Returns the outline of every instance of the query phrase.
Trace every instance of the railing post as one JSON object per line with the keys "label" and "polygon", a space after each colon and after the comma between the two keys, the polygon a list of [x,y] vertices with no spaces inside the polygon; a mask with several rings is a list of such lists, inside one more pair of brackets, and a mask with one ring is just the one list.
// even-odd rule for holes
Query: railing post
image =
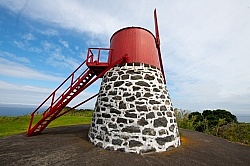
{"label": "railing post", "polygon": [[72,87],[72,85],[74,81],[74,73],[72,73],[72,75],[70,87]]}
{"label": "railing post", "polygon": [[34,113],[32,113],[31,116],[30,124],[29,124],[27,136],[29,134],[31,133],[29,133],[32,126],[33,121],[34,117]]}
{"label": "railing post", "polygon": [[50,106],[50,111],[54,102],[55,92],[55,91],[54,91],[52,95],[52,98]]}
{"label": "railing post", "polygon": [[99,47],[98,51],[98,55],[97,64],[99,64],[100,60],[100,53],[101,49]]}

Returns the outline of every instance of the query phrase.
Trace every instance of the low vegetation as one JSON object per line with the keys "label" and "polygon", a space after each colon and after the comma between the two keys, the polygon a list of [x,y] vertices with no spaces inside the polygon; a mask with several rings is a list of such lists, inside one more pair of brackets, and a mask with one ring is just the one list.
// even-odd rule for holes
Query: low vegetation
{"label": "low vegetation", "polygon": [[[27,130],[30,120],[30,116],[25,115],[25,116],[10,117],[4,116],[0,116],[0,137],[6,136],[23,132],[27,132]],[[91,122],[93,111],[91,110],[86,110],[80,109],[82,110],[73,110],[57,119],[56,119],[50,123],[48,127],[54,127],[71,125],[84,124],[90,124]],[[34,122],[38,122],[42,117],[42,115],[39,115],[39,114],[34,117]],[[66,110],[65,111],[70,108],[68,107],[64,109]]]}
{"label": "low vegetation", "polygon": [[201,113],[199,112],[193,112],[191,113],[185,110],[177,109],[176,107],[175,112],[175,113],[178,125],[181,128],[197,131],[202,132],[220,137],[221,137],[230,141],[237,142],[245,144],[250,145],[250,124],[248,123],[238,123],[236,116],[232,114],[228,111],[219,109],[215,110],[205,110]]}

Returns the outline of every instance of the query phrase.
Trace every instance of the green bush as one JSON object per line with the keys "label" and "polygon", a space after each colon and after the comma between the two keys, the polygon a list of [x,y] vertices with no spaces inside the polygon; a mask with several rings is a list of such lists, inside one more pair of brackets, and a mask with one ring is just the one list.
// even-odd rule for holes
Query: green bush
{"label": "green bush", "polygon": [[191,130],[202,132],[224,138],[230,141],[239,142],[241,143],[250,145],[250,124],[244,123],[238,123],[236,116],[232,114],[228,111],[220,109],[214,110],[204,110],[203,113],[198,112],[194,112],[190,113],[189,111],[175,108],[176,109],[174,109],[178,126],[178,127]]}

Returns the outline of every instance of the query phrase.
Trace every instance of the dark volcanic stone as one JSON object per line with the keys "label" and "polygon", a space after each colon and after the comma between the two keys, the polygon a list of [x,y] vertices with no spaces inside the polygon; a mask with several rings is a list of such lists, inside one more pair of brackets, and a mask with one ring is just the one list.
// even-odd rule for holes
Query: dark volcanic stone
{"label": "dark volcanic stone", "polygon": [[161,91],[157,88],[153,88],[153,91],[155,92],[159,92]]}
{"label": "dark volcanic stone", "polygon": [[155,119],[154,122],[154,127],[166,127],[167,125],[167,119],[164,117],[160,117],[162,118]]}
{"label": "dark volcanic stone", "polygon": [[166,106],[161,106],[160,109],[160,111],[166,111],[167,110]]}
{"label": "dark volcanic stone", "polygon": [[123,97],[130,96],[131,96],[131,93],[125,92],[123,93]]}
{"label": "dark volcanic stone", "polygon": [[103,127],[100,128],[107,133],[107,127],[103,126]]}
{"label": "dark volcanic stone", "polygon": [[101,107],[97,106],[95,111],[98,112],[100,112],[100,108]]}
{"label": "dark volcanic stone", "polygon": [[137,124],[141,126],[147,125],[148,123],[143,116],[142,118],[137,121]]}
{"label": "dark volcanic stone", "polygon": [[146,105],[140,106],[137,105],[136,107],[137,111],[140,111],[138,112],[143,111],[148,111],[148,109]]}
{"label": "dark volcanic stone", "polygon": [[110,81],[115,81],[118,77],[119,76],[115,76],[111,77]]}
{"label": "dark volcanic stone", "polygon": [[111,89],[111,86],[109,85],[108,84],[105,88],[105,90],[107,90]]}
{"label": "dark volcanic stone", "polygon": [[152,104],[160,104],[160,102],[154,100],[150,100],[149,103]]}
{"label": "dark volcanic stone", "polygon": [[132,97],[126,98],[126,101],[130,102],[135,100],[135,96],[130,96]]}
{"label": "dark volcanic stone", "polygon": [[136,96],[137,98],[141,97],[141,93],[140,92],[136,92]]}
{"label": "dark volcanic stone", "polygon": [[159,116],[162,116],[162,113],[161,112],[157,112],[158,117]]}
{"label": "dark volcanic stone", "polygon": [[117,95],[117,91],[109,91],[108,95]]}
{"label": "dark volcanic stone", "polygon": [[110,111],[110,113],[121,114],[121,111],[117,110],[118,109],[111,108]]}
{"label": "dark volcanic stone", "polygon": [[139,81],[135,83],[136,85],[143,86],[150,87],[150,86],[147,82],[141,81]]}
{"label": "dark volcanic stone", "polygon": [[144,97],[150,97],[154,95],[150,93],[146,93],[145,92]]}
{"label": "dark volcanic stone", "polygon": [[109,123],[108,126],[109,128],[113,128],[116,129],[117,127],[117,125],[112,123]]}
{"label": "dark volcanic stone", "polygon": [[172,134],[171,136],[167,136],[162,138],[160,137],[156,138],[156,140],[159,145],[163,145],[167,142],[172,142],[170,141],[174,140],[174,136]]}
{"label": "dark volcanic stone", "polygon": [[142,79],[142,76],[140,75],[132,75],[131,78],[131,80],[137,80]]}
{"label": "dark volcanic stone", "polygon": [[123,127],[122,132],[135,133],[140,133],[141,132],[139,127],[132,126],[128,126],[124,128]]}
{"label": "dark volcanic stone", "polygon": [[161,99],[165,99],[165,95],[161,95],[160,97]]}
{"label": "dark volcanic stone", "polygon": [[131,86],[133,84],[130,82],[125,83],[126,86]]}
{"label": "dark volcanic stone", "polygon": [[167,105],[170,105],[170,102],[168,100],[164,103]]}
{"label": "dark volcanic stone", "polygon": [[146,128],[142,131],[143,136],[144,135],[150,135],[155,136],[156,134],[155,130],[154,129]]}
{"label": "dark volcanic stone", "polygon": [[159,83],[163,83],[162,79],[157,79]]}
{"label": "dark volcanic stone", "polygon": [[140,87],[134,86],[133,87],[133,91],[136,91],[142,89]]}
{"label": "dark volcanic stone", "polygon": [[122,101],[120,101],[119,105],[119,109],[126,109],[126,103],[125,103]]}
{"label": "dark volcanic stone", "polygon": [[102,100],[100,101],[108,102],[108,97],[104,97],[100,99]]}
{"label": "dark volcanic stone", "polygon": [[121,100],[123,98],[120,96],[115,96],[111,98],[114,100]]}
{"label": "dark volcanic stone", "polygon": [[137,114],[133,113],[126,112],[125,115],[125,117],[136,118],[137,118]]}
{"label": "dark volcanic stone", "polygon": [[124,140],[118,139],[113,139],[112,142],[113,145],[121,145],[123,141]]}
{"label": "dark volcanic stone", "polygon": [[99,124],[103,124],[103,120],[101,119],[97,119],[97,122],[95,123]]}
{"label": "dark volcanic stone", "polygon": [[109,142],[109,137],[106,137],[105,140],[105,142]]}
{"label": "dark volcanic stone", "polygon": [[127,119],[122,118],[118,118],[117,121],[117,123],[127,123]]}
{"label": "dark volcanic stone", "polygon": [[154,80],[156,78],[153,76],[148,75],[150,74],[146,74],[144,78],[144,79],[149,80]]}
{"label": "dark volcanic stone", "polygon": [[121,75],[125,73],[123,71],[119,71],[118,74]]}
{"label": "dark volcanic stone", "polygon": [[118,87],[122,85],[124,82],[125,81],[117,81],[114,83],[114,87]]}
{"label": "dark volcanic stone", "polygon": [[93,139],[94,139],[94,135],[91,131],[90,137]]}
{"label": "dark volcanic stone", "polygon": [[143,145],[141,142],[134,140],[130,140],[129,143],[129,147],[137,147]]}
{"label": "dark volcanic stone", "polygon": [[160,130],[159,131],[159,135],[161,135],[166,134],[166,130],[162,129]]}
{"label": "dark volcanic stone", "polygon": [[175,125],[173,124],[169,127],[169,131],[173,132],[175,127]]}
{"label": "dark volcanic stone", "polygon": [[141,72],[132,70],[127,70],[127,72],[125,73],[130,74],[141,74]]}
{"label": "dark volcanic stone", "polygon": [[110,118],[111,117],[110,114],[104,113],[102,113],[102,117],[106,118]]}
{"label": "dark volcanic stone", "polygon": [[155,116],[154,112],[151,112],[146,115],[146,119],[150,119],[155,118]]}
{"label": "dark volcanic stone", "polygon": [[129,79],[129,75],[125,74],[127,75],[122,75],[121,78],[122,80]]}
{"label": "dark volcanic stone", "polygon": [[166,113],[168,117],[172,117],[172,112],[168,112],[170,111],[166,112]]}

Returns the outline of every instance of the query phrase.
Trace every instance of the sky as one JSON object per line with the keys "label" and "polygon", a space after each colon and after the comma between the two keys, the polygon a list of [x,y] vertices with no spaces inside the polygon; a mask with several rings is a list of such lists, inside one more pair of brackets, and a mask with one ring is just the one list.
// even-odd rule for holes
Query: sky
{"label": "sky", "polygon": [[[167,82],[167,87],[174,107],[191,111],[202,111],[206,109],[225,109],[237,115],[249,115],[250,101],[250,0],[244,0],[180,0],[176,1],[168,0],[163,1],[157,0],[151,1],[141,0],[113,1],[109,0],[101,1],[94,0],[90,1],[73,0],[69,1],[65,0],[10,0],[6,1],[0,0],[0,104],[17,104],[38,106],[67,77],[84,61],[89,47],[101,47],[108,48],[111,35],[121,28],[135,26],[143,27],[154,33],[153,10],[157,9],[161,43],[162,56]],[[101,80],[99,80],[79,95],[69,106],[73,106],[98,92]],[[94,108],[95,99],[82,106],[88,108]]]}

